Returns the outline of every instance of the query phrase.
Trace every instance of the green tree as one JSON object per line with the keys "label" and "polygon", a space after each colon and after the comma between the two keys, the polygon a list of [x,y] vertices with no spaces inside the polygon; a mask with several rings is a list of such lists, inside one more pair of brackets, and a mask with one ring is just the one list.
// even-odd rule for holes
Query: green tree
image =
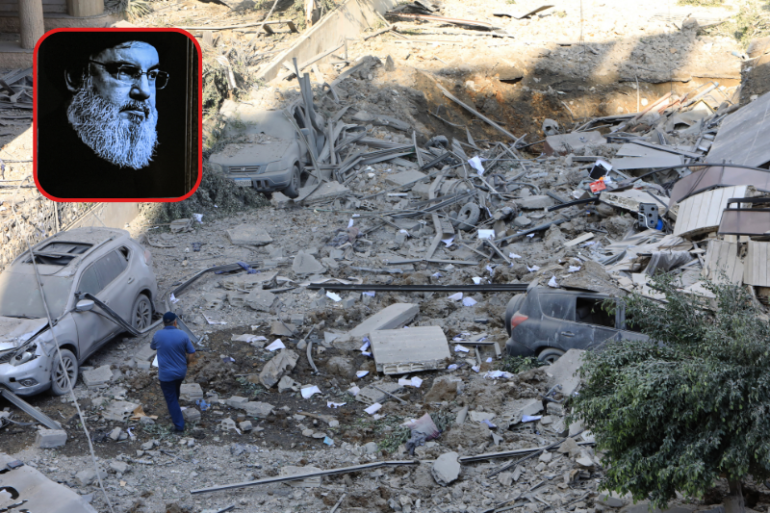
{"label": "green tree", "polygon": [[704,284],[716,297],[712,302],[681,292],[672,277],[663,274],[655,279],[655,285],[666,294],[665,304],[635,294],[624,299],[626,311],[638,329],[650,337],[651,342],[622,342],[609,344],[604,351],[587,352],[581,372],[587,384],[572,401],[575,416],[582,419],[595,435],[598,449],[605,451],[603,488],[624,494],[631,492],[635,500],[649,499],[662,509],[677,491],[689,497],[700,497],[722,477],[728,479],[733,503],[740,511],[744,511],[741,483],[748,475],[765,480],[770,474],[770,328],[766,317],[745,286]]}

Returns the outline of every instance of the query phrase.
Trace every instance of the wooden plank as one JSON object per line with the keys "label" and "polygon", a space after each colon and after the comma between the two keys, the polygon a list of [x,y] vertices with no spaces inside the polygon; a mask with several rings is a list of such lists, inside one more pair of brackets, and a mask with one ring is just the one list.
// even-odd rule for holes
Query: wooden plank
{"label": "wooden plank", "polygon": [[593,232],[588,232],[572,240],[565,243],[564,246],[565,248],[572,247],[579,244],[587,241],[593,238],[594,236]]}

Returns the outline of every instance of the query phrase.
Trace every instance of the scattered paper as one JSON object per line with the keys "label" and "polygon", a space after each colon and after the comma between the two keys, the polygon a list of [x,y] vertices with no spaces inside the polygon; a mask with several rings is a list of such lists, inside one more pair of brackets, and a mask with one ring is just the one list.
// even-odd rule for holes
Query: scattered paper
{"label": "scattered paper", "polygon": [[365,376],[369,374],[369,371],[367,370],[358,370],[360,371],[356,371],[356,377],[359,378],[365,377]]}
{"label": "scattered paper", "polygon": [[158,363],[158,359],[157,355],[156,355],[151,365],[156,368],[159,367]]}
{"label": "scattered paper", "polygon": [[326,294],[326,296],[336,302],[342,301],[341,300],[341,296],[333,292],[329,291],[327,291]]}
{"label": "scattered paper", "polygon": [[473,306],[478,303],[477,302],[477,301],[471,297],[464,297],[462,301],[464,306],[468,307]]}
{"label": "scattered paper", "polygon": [[454,349],[455,352],[462,352],[467,353],[471,350],[470,349],[466,347],[459,344],[457,344]]}
{"label": "scattered paper", "polygon": [[516,254],[512,252],[510,253],[509,254],[509,258],[512,259],[518,259],[522,258],[521,256]]}
{"label": "scattered paper", "polygon": [[454,237],[451,237],[447,239],[442,239],[442,241],[446,246],[447,247],[451,247],[453,243]]}
{"label": "scattered paper", "polygon": [[350,228],[354,226],[354,219],[351,218],[349,221],[348,226],[348,228]]}
{"label": "scattered paper", "polygon": [[447,370],[456,370],[458,367],[458,365],[456,364],[451,364],[447,366]]}
{"label": "scattered paper", "polygon": [[241,335],[232,335],[231,341],[237,341],[241,342],[252,343],[262,341],[266,341],[267,337],[250,334],[243,334]]}
{"label": "scattered paper", "polygon": [[327,436],[323,438],[323,443],[329,446],[334,446],[335,444],[333,440]]}
{"label": "scattered paper", "polygon": [[472,279],[474,283],[474,284],[479,285],[483,280],[483,278],[479,277],[473,277]]}
{"label": "scattered paper", "polygon": [[487,363],[491,363],[493,362],[493,358],[492,357],[488,357],[486,361]]}
{"label": "scattered paper", "polygon": [[400,378],[397,383],[401,386],[409,386],[417,388],[420,388],[421,383],[424,381],[417,377],[412,377],[411,379],[405,378]]}
{"label": "scattered paper", "polygon": [[408,232],[408,231],[404,229],[400,229],[399,232],[404,234],[408,237],[412,237],[411,236]]}
{"label": "scattered paper", "polygon": [[376,292],[374,291],[365,291],[361,293],[363,294],[362,295],[371,297],[375,297]]}
{"label": "scattered paper", "polygon": [[513,374],[510,373],[505,371],[498,370],[494,370],[492,371],[488,371],[486,375],[485,374],[485,378],[493,378],[491,379],[504,378],[509,379],[513,377]]}
{"label": "scattered paper", "polygon": [[485,268],[490,274],[491,275],[495,274],[493,268],[489,265],[488,264]]}
{"label": "scattered paper", "polygon": [[527,236],[528,238],[532,238],[536,235],[533,233],[529,234]]}
{"label": "scattered paper", "polygon": [[568,271],[568,272],[572,273],[580,271],[582,267],[578,266],[569,266]]}
{"label": "scattered paper", "polygon": [[196,221],[202,224],[202,220],[203,214],[199,214],[193,213],[192,215],[195,220]]}
{"label": "scattered paper", "polygon": [[547,285],[553,288],[559,288],[559,286],[557,282],[556,281],[555,276],[552,276]]}
{"label": "scattered paper", "polygon": [[462,292],[458,292],[449,296],[448,299],[453,300],[455,301],[460,300],[463,298],[463,294]]}
{"label": "scattered paper", "polygon": [[170,295],[170,299],[171,303],[177,303],[179,300],[176,298],[175,297],[173,293]]}
{"label": "scattered paper", "polygon": [[365,409],[364,411],[369,414],[372,415],[374,414],[382,408],[382,405],[379,403],[374,403]]}
{"label": "scattered paper", "polygon": [[497,427],[496,425],[492,423],[489,419],[483,419],[482,422],[487,425],[490,429],[496,429]]}
{"label": "scattered paper", "polygon": [[281,340],[282,339],[276,339],[276,340],[266,347],[265,349],[272,352],[273,351],[280,349],[284,349],[286,347],[284,344]]}
{"label": "scattered paper", "polygon": [[528,271],[531,272],[535,272],[539,270],[540,269],[539,266],[535,265],[531,267],[527,266]]}
{"label": "scattered paper", "polygon": [[251,325],[250,327],[252,331],[254,331],[258,329],[260,325]]}
{"label": "scattered paper", "polygon": [[360,391],[360,389],[358,386],[354,386],[349,389],[348,389],[347,393],[348,393],[355,397],[356,396],[357,396]]}
{"label": "scattered paper", "polygon": [[337,408],[345,405],[346,403],[347,402],[340,403],[336,403],[331,401],[327,401],[327,407],[336,409]]}
{"label": "scattered paper", "polygon": [[371,357],[372,355],[372,353],[368,351],[363,351],[360,353],[364,356]]}
{"label": "scattered paper", "polygon": [[433,274],[432,277],[437,278],[437,279],[442,277],[442,274],[439,272],[437,272]]}
{"label": "scattered paper", "polygon": [[474,157],[468,160],[469,165],[475,169],[479,175],[483,175],[485,171],[484,167],[481,163],[487,160],[475,155]]}
{"label": "scattered paper", "polygon": [[478,373],[480,371],[480,367],[479,365],[476,365],[472,366],[472,368],[473,371]]}
{"label": "scattered paper", "polygon": [[523,423],[531,422],[540,420],[543,416],[537,416],[523,415],[521,421]]}
{"label": "scattered paper", "polygon": [[315,385],[313,385],[301,389],[301,394],[304,399],[307,399],[318,393],[319,394],[321,393],[320,389]]}
{"label": "scattered paper", "polygon": [[480,229],[477,231],[478,237],[478,239],[482,240],[485,239],[494,239],[495,233],[496,232],[492,229]]}

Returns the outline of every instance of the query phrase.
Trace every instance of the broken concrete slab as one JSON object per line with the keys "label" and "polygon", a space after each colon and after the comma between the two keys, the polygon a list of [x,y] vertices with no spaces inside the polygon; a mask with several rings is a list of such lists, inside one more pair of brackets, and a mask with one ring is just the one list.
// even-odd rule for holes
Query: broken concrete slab
{"label": "broken concrete slab", "polygon": [[552,155],[557,152],[562,155],[566,155],[570,153],[579,153],[591,146],[600,146],[606,144],[606,139],[597,131],[591,132],[576,132],[567,134],[547,136],[544,148],[545,154]]}
{"label": "broken concrete slab", "polygon": [[256,289],[249,292],[243,299],[244,303],[253,309],[257,311],[270,312],[270,308],[274,305],[277,296],[268,290]]}
{"label": "broken concrete slab", "polygon": [[410,303],[397,303],[387,307],[376,314],[371,316],[346,334],[339,337],[332,342],[333,346],[340,349],[349,350],[354,350],[359,348],[363,337],[374,331],[400,328],[415,318],[419,312],[419,305]]}
{"label": "broken concrete slab", "polygon": [[419,171],[413,170],[408,170],[397,173],[391,174],[387,176],[385,181],[390,185],[402,186],[406,184],[411,183],[416,181],[427,177],[426,174]]}
{"label": "broken concrete slab", "polygon": [[267,388],[270,388],[277,384],[286,372],[294,368],[299,358],[298,354],[292,350],[288,349],[282,350],[268,362],[265,365],[259,375],[259,382]]}
{"label": "broken concrete slab", "polygon": [[8,490],[13,490],[17,495],[11,500],[9,495],[5,495],[3,506],[13,510],[12,502],[18,505],[23,505],[23,509],[34,512],[57,513],[98,513],[90,504],[88,497],[79,495],[69,488],[50,480],[39,471],[29,465],[24,465],[12,468],[7,465],[17,459],[4,454],[0,454],[0,468],[5,469],[3,475],[3,486]]}
{"label": "broken concrete slab", "polygon": [[203,391],[199,383],[186,383],[181,385],[180,390],[180,400],[194,403],[197,400],[203,398]]}
{"label": "broken concrete slab", "polygon": [[390,383],[379,382],[368,386],[360,390],[356,396],[356,400],[369,405],[377,403],[382,404],[390,398],[389,394],[395,394],[403,388],[397,383],[388,382]]}
{"label": "broken concrete slab", "polygon": [[446,368],[446,361],[451,355],[446,337],[441,327],[437,326],[411,328],[407,330],[401,329],[379,330],[371,331],[369,335],[372,352],[378,372],[382,372],[387,375],[394,375]]}
{"label": "broken concrete slab", "polygon": [[275,407],[267,403],[255,401],[248,401],[244,406],[247,415],[258,418],[263,419],[267,417],[273,411]]}
{"label": "broken concrete slab", "polygon": [[244,409],[245,405],[248,401],[248,398],[240,396],[232,396],[226,400],[226,405],[232,408],[239,409]]}
{"label": "broken concrete slab", "polygon": [[222,280],[221,284],[224,289],[232,291],[244,290],[248,290],[252,289],[258,285],[273,280],[277,275],[279,271],[268,271],[253,274],[241,273],[234,276],[228,277]]}
{"label": "broken concrete slab", "polygon": [[315,185],[306,186],[300,189],[299,196],[294,200],[296,204],[301,202],[307,205],[315,203],[329,201],[349,195],[350,191],[347,187],[336,181],[332,181],[316,187]]}
{"label": "broken concrete slab", "polygon": [[37,431],[35,445],[42,449],[46,449],[60,447],[66,445],[67,433],[63,430],[55,430],[42,428]]}
{"label": "broken concrete slab", "polygon": [[541,210],[554,205],[555,201],[550,196],[544,195],[535,195],[516,199],[516,205],[522,209],[529,210]]}
{"label": "broken concrete slab", "polygon": [[133,414],[134,410],[140,406],[139,404],[127,401],[112,401],[107,405],[102,413],[104,419],[118,422],[122,422],[124,421]]}
{"label": "broken concrete slab", "polygon": [[201,412],[197,408],[189,407],[182,411],[184,418],[186,422],[191,423],[195,423],[201,421]]}
{"label": "broken concrete slab", "polygon": [[113,373],[109,365],[105,365],[94,369],[82,372],[81,376],[84,384],[88,387],[94,387],[104,385],[112,381]]}
{"label": "broken concrete slab", "polygon": [[458,479],[461,470],[461,466],[458,457],[458,453],[454,452],[450,452],[441,455],[434,463],[431,470],[432,475],[438,484],[442,486],[446,486]]}
{"label": "broken concrete slab", "polygon": [[326,271],[326,269],[315,257],[304,251],[299,251],[295,257],[293,263],[292,268],[295,273],[299,275],[306,275],[322,273]]}
{"label": "broken concrete slab", "polygon": [[580,378],[577,372],[582,364],[582,357],[586,350],[574,349],[570,349],[555,362],[551,365],[545,368],[546,373],[550,376],[549,386],[562,385],[561,393],[567,397],[572,395],[577,389],[580,383]]}
{"label": "broken concrete slab", "polygon": [[273,240],[263,227],[252,224],[242,224],[226,231],[227,234],[232,244],[237,245],[259,246],[263,246],[272,242]]}

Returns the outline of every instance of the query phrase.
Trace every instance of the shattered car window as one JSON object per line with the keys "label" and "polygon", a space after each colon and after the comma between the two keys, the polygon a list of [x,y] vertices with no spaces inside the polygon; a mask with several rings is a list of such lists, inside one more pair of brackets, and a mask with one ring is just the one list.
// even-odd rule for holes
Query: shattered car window
{"label": "shattered car window", "polygon": [[[28,318],[46,318],[46,313],[40,294],[35,274],[17,273],[6,271],[0,274],[0,316]],[[72,277],[41,276],[41,279],[52,318],[59,318],[63,313],[70,295],[73,280]]]}
{"label": "shattered car window", "polygon": [[603,304],[605,300],[592,298],[578,298],[576,308],[576,317],[578,322],[615,328],[615,318],[614,314],[608,313]]}
{"label": "shattered car window", "polygon": [[541,310],[544,315],[564,320],[575,320],[575,297],[565,296],[541,296],[540,298]]}

